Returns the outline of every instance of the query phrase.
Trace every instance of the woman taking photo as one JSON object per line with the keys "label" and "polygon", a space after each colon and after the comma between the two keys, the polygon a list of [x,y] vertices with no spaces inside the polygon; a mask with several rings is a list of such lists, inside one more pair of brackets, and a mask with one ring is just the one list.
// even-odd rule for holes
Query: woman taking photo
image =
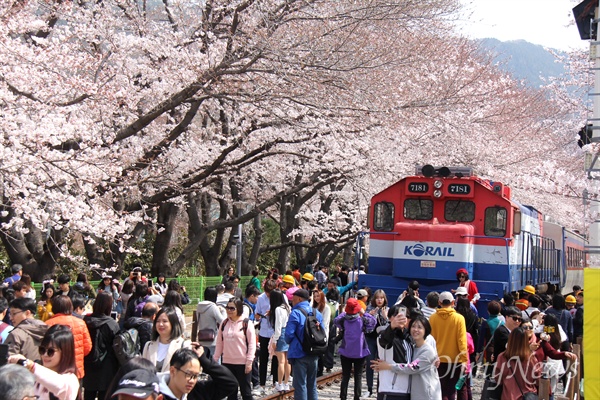
{"label": "woman taking photo", "polygon": [[92,350],[84,359],[86,374],[83,379],[84,395],[85,400],[104,399],[106,390],[119,367],[119,365],[112,346],[115,335],[119,332],[119,327],[117,322],[110,316],[113,305],[113,298],[110,293],[100,292],[97,296],[93,306],[93,314],[83,317],[92,338]]}
{"label": "woman taking photo", "polygon": [[28,369],[35,377],[35,394],[39,400],[48,400],[52,399],[65,400],[74,400],[79,398],[79,381],[76,374],[77,370],[75,359],[75,347],[73,334],[68,326],[56,325],[49,328],[43,338],[39,348],[39,352],[42,364],[38,364],[31,360],[27,359],[21,355],[14,355],[9,358],[9,363],[18,363]]}
{"label": "woman taking photo", "polygon": [[290,391],[289,380],[291,371],[291,367],[287,359],[287,354],[289,347],[285,340],[285,329],[291,311],[281,291],[276,289],[270,293],[270,311],[268,316],[270,324],[274,327],[275,332],[270,341],[270,345],[277,358],[278,364],[278,381],[275,385],[277,391]]}
{"label": "woman taking photo", "polygon": [[438,358],[436,350],[426,342],[426,338],[431,334],[431,327],[428,320],[423,316],[417,316],[411,319],[409,326],[410,335],[414,342],[415,346],[411,363],[392,363],[382,360],[376,360],[372,361],[373,369],[377,371],[390,370],[391,372],[399,374],[412,375],[410,397],[411,400],[442,400],[442,395],[441,386],[436,366],[435,365]]}
{"label": "woman taking photo", "polygon": [[523,395],[528,392],[537,393],[537,380],[540,375],[541,366],[536,360],[530,347],[529,338],[526,330],[521,327],[519,327],[511,331],[508,341],[506,350],[500,354],[494,368],[493,377],[496,382],[502,382],[503,387],[502,394],[502,400],[519,400],[523,399]]}
{"label": "woman taking photo", "polygon": [[[543,373],[550,378],[551,394],[555,394],[559,377],[565,373],[565,366],[562,360],[568,359],[573,360],[576,358],[575,354],[567,351],[570,347],[566,335],[559,324],[558,320],[554,315],[546,314],[542,318],[541,332],[539,336],[539,340],[536,347],[535,343],[532,348],[538,361],[545,361],[544,369]],[[522,323],[527,327],[531,326],[531,330],[527,330],[533,337],[533,326],[531,322]]]}
{"label": "woman taking photo", "polygon": [[[243,311],[243,300],[234,297],[229,300],[225,307],[227,315],[227,319],[222,322],[217,335],[217,340],[215,353],[213,358],[216,362],[222,357],[222,364],[232,372],[238,382],[241,395],[243,400],[252,400],[251,383],[251,371],[256,349],[256,338],[254,326],[246,319],[241,318]],[[228,400],[237,400],[237,392],[228,396]]]}
{"label": "woman taking photo", "polygon": [[168,372],[170,367],[170,360],[175,351],[183,347],[189,347],[189,342],[185,342],[182,336],[183,334],[179,320],[175,309],[168,307],[164,307],[159,310],[154,321],[152,331],[152,340],[146,343],[143,350],[142,357],[152,362],[155,366],[157,372]]}
{"label": "woman taking photo", "polygon": [[51,318],[53,316],[51,300],[53,298],[56,291],[55,287],[51,284],[46,284],[42,292],[40,301],[38,303],[37,310],[37,314],[40,319],[44,322]]}

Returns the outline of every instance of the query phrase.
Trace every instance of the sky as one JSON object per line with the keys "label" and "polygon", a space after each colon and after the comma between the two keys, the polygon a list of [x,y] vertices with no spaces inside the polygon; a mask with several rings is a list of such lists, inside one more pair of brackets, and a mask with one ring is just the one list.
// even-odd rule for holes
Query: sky
{"label": "sky", "polygon": [[474,38],[483,38],[490,37],[505,41],[522,39],[532,43],[561,50],[584,49],[589,49],[589,42],[581,40],[572,14],[572,8],[581,1],[561,0],[461,0],[468,10],[472,10],[472,17],[463,19],[463,35]]}

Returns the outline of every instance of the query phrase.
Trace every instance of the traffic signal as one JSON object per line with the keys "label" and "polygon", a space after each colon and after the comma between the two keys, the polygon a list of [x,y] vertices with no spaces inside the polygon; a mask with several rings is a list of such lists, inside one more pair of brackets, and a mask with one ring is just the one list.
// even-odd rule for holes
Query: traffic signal
{"label": "traffic signal", "polygon": [[580,148],[592,142],[593,131],[592,127],[594,126],[592,124],[588,124],[583,127],[582,127],[578,133],[579,137],[577,143]]}

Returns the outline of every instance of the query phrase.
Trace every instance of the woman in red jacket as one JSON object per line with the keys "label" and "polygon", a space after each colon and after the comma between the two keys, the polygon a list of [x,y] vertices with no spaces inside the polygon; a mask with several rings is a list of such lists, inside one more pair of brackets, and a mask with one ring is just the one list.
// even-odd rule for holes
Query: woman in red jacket
{"label": "woman in red jacket", "polygon": [[84,368],[84,357],[89,354],[92,348],[92,341],[87,326],[83,320],[72,315],[73,307],[71,300],[68,296],[59,295],[51,299],[54,316],[46,321],[46,324],[50,326],[59,325],[65,325],[70,327],[74,337],[75,343],[75,353],[77,369],[77,375],[78,379],[82,379],[85,375]]}

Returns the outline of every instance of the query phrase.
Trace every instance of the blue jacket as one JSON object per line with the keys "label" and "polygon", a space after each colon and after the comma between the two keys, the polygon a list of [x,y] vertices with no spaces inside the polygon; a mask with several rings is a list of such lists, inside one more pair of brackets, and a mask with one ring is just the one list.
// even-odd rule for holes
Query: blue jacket
{"label": "blue jacket", "polygon": [[306,320],[306,318],[299,308],[303,308],[310,316],[315,311],[317,319],[321,324],[323,323],[322,314],[317,310],[314,310],[310,305],[308,301],[302,301],[293,307],[288,320],[285,330],[285,341],[289,344],[288,357],[290,359],[307,357],[302,347],[302,343],[304,338],[304,327]]}
{"label": "blue jacket", "polygon": [[[341,297],[342,296],[348,291],[351,290],[356,282],[351,282],[344,286],[337,286],[338,291]],[[323,289],[323,293],[326,294],[327,294],[328,290],[327,286]]]}

